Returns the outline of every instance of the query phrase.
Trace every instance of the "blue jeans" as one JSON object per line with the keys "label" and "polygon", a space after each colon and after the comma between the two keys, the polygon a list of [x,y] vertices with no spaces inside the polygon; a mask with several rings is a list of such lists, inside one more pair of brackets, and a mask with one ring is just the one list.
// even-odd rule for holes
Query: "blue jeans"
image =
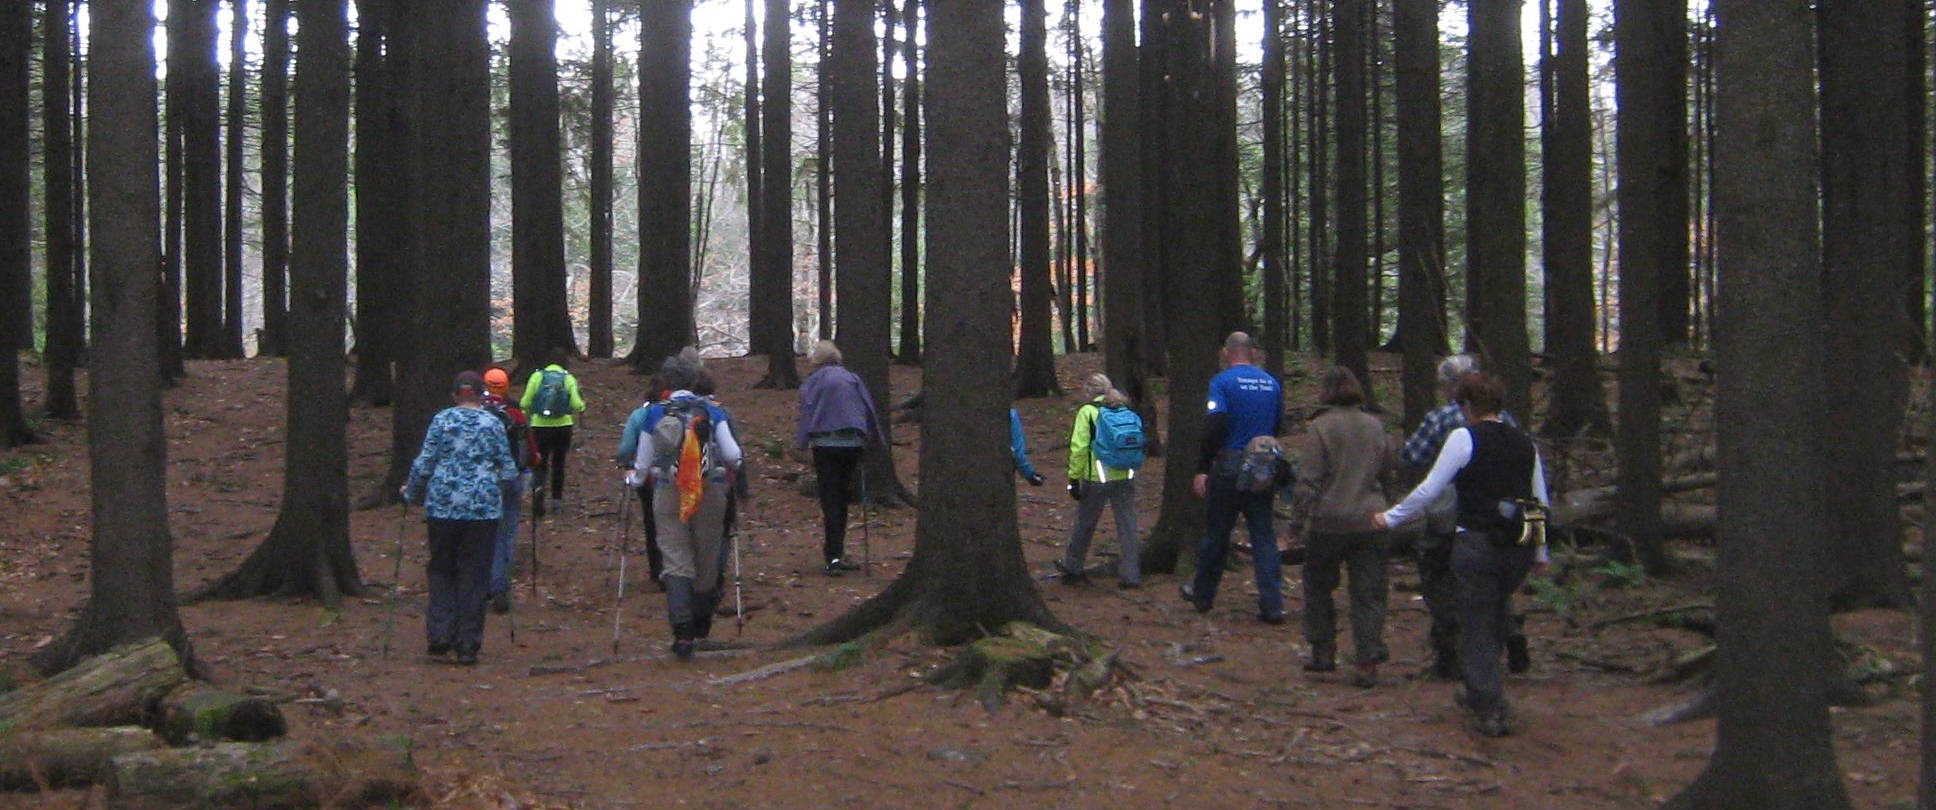
{"label": "blue jeans", "polygon": [[1195,598],[1201,607],[1212,605],[1224,570],[1231,535],[1239,515],[1244,518],[1251,540],[1255,580],[1259,595],[1259,616],[1275,619],[1284,616],[1280,554],[1272,528],[1272,501],[1274,493],[1253,493],[1237,491],[1235,475],[1212,474],[1208,479],[1206,489],[1206,532],[1197,549],[1197,567],[1193,583]]}
{"label": "blue jeans", "polygon": [[497,524],[490,574],[490,594],[506,593],[510,587],[510,573],[514,565],[515,545],[521,517],[522,501],[526,489],[524,476],[501,483],[502,507],[503,514]]}
{"label": "blue jeans", "polygon": [[429,518],[427,522],[430,556],[428,567],[429,603],[426,620],[428,643],[452,647],[461,652],[476,652],[480,647],[484,627],[493,537],[497,521]]}

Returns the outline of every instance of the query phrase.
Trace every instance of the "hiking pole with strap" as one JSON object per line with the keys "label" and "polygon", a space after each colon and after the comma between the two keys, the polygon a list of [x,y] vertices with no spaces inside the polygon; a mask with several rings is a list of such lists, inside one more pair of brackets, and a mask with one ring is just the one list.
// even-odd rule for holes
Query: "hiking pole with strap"
{"label": "hiking pole with strap", "polygon": [[397,604],[399,596],[402,562],[408,519],[408,508],[409,504],[406,499],[402,503],[397,532],[397,545],[394,559],[393,580],[386,616],[384,635],[382,645],[382,657],[387,659],[393,639]]}
{"label": "hiking pole with strap", "polygon": [[735,508],[732,526],[728,536],[728,542],[732,544],[733,564],[733,574],[735,593],[735,636],[737,637],[743,633],[744,623],[744,606],[742,592],[742,576],[740,543],[741,539],[739,530],[742,517],[738,508]]}
{"label": "hiking pole with strap", "polygon": [[630,513],[625,493],[622,492],[619,504],[621,513],[619,525],[620,529],[617,548],[618,558],[618,578],[616,602],[614,610],[612,633],[612,652],[615,657],[619,650],[623,603],[625,594],[627,558],[630,554],[628,550]]}
{"label": "hiking pole with strap", "polygon": [[531,525],[531,556],[530,589],[533,599],[537,599],[538,589],[538,578],[540,569],[539,554],[539,516],[534,514],[529,521]]}

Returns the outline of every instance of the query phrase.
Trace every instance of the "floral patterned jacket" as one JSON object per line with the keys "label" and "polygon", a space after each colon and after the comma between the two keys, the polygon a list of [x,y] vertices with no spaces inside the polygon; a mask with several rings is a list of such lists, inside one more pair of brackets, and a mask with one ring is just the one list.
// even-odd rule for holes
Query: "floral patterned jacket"
{"label": "floral patterned jacket", "polygon": [[460,406],[447,408],[435,415],[426,432],[422,449],[412,465],[406,487],[406,501],[423,504],[430,518],[462,520],[498,520],[502,512],[500,482],[517,478],[518,470],[509,450],[504,428],[498,418],[485,410]]}

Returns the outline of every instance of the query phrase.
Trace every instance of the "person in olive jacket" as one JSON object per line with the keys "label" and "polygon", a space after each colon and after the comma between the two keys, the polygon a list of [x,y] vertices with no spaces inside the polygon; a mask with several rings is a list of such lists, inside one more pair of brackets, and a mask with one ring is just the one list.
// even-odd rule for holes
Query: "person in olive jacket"
{"label": "person in olive jacket", "polygon": [[1293,520],[1306,526],[1309,552],[1302,569],[1305,598],[1303,625],[1312,656],[1304,669],[1321,672],[1336,669],[1336,617],[1331,593],[1339,586],[1341,567],[1349,569],[1349,599],[1354,659],[1351,682],[1364,687],[1375,685],[1377,665],[1388,658],[1383,632],[1388,585],[1387,576],[1388,543],[1386,534],[1374,530],[1369,515],[1387,507],[1382,487],[1396,463],[1382,423],[1363,409],[1364,390],[1352,370],[1334,366],[1321,378],[1320,411],[1309,423],[1307,448],[1301,458],[1293,507]]}

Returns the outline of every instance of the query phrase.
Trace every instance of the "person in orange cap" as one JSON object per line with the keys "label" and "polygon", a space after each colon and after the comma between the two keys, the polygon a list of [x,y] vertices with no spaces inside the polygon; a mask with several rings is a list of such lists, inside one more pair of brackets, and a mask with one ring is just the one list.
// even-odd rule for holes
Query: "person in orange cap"
{"label": "person in orange cap", "polygon": [[519,474],[516,478],[502,482],[502,513],[497,527],[491,567],[489,604],[492,611],[501,614],[510,612],[509,588],[516,538],[520,522],[522,498],[526,490],[531,461],[536,455],[536,446],[530,430],[529,420],[516,401],[509,398],[509,375],[503,368],[493,367],[484,372],[483,379],[486,392],[482,400],[483,408],[497,416],[503,424]]}

